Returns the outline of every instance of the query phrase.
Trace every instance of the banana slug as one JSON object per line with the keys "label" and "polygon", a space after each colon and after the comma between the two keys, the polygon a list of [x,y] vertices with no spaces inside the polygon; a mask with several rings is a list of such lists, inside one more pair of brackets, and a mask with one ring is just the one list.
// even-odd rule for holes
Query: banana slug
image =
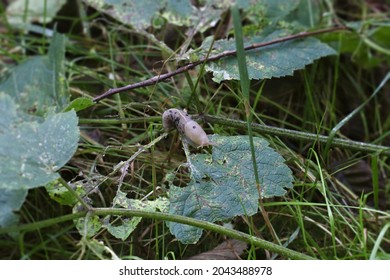
{"label": "banana slug", "polygon": [[172,129],[176,128],[181,136],[183,141],[184,141],[192,146],[197,148],[205,146],[212,145],[212,144],[209,140],[207,135],[200,125],[191,118],[186,111],[184,111],[177,109],[173,108],[165,111],[162,116],[162,120],[163,126],[166,131],[172,130]]}

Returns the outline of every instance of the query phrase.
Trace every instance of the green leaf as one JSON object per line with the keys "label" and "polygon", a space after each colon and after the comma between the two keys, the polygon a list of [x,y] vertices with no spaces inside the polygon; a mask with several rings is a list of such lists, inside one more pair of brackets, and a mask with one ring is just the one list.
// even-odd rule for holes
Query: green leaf
{"label": "green leaf", "polygon": [[296,9],[300,1],[301,0],[271,0],[273,1],[265,0],[258,0],[248,6],[244,8],[247,12],[247,16],[253,23],[258,24],[264,20],[268,20],[272,23],[276,23],[279,20],[283,18]]}
{"label": "green leaf", "polygon": [[[196,26],[197,30],[200,30],[208,25],[212,22],[218,20],[223,11],[229,7],[229,5],[219,5],[217,8],[214,1],[206,1],[205,6],[200,8],[198,8],[192,5],[191,1],[173,0],[158,1],[150,0],[141,1],[133,0],[119,0],[115,1],[111,0],[86,0],[85,2],[97,9],[112,16],[114,18],[122,23],[131,25],[137,30],[144,30],[151,26],[154,19],[161,17],[165,18],[170,24],[181,26]],[[231,4],[232,1],[227,1],[227,4]]]}
{"label": "green leaf", "polygon": [[146,29],[151,25],[153,17],[165,6],[165,1],[161,1],[147,0],[143,1],[129,0],[86,0],[85,2],[90,5],[99,10],[110,15],[117,20],[123,23],[132,25],[136,29]]}
{"label": "green leaf", "polygon": [[[24,199],[28,189],[44,185],[58,178],[58,174],[56,171],[66,164],[75,152],[77,147],[79,136],[79,132],[77,124],[78,119],[74,111],[52,115],[41,122],[28,120],[24,114],[16,111],[17,107],[10,96],[0,93],[0,131],[0,200],[8,200],[8,197],[13,197],[12,204],[7,209],[18,210]],[[12,216],[12,210],[2,213],[6,216]],[[0,226],[5,225],[0,222]]]}
{"label": "green leaf", "polygon": [[390,49],[390,20],[386,25],[380,26],[371,30],[370,31],[371,35],[373,40],[380,45],[385,48]]}
{"label": "green leaf", "polygon": [[382,252],[378,252],[375,259],[378,260],[390,260],[390,253]]}
{"label": "green leaf", "polygon": [[139,223],[142,219],[141,217],[135,217],[131,218],[118,218],[120,223],[120,225],[115,225],[115,226],[109,223],[105,224],[104,223],[104,227],[108,230],[108,232],[116,238],[123,240],[123,241],[126,240],[135,229]]}
{"label": "green leaf", "polygon": [[6,80],[0,84],[0,91],[9,95],[14,99],[20,109],[27,113],[43,116],[47,111],[54,110],[58,112],[62,110],[69,102],[69,97],[65,86],[64,71],[65,36],[57,33],[54,34],[49,50],[48,55],[44,56],[38,56],[30,58],[14,68]]}
{"label": "green leaf", "polygon": [[[85,217],[83,217],[73,221],[80,234],[84,237],[89,237],[87,238],[94,236],[102,227],[102,223],[98,216],[94,216],[88,215]],[[80,205],[81,204],[77,204],[73,209],[74,213],[78,211],[77,209]]]}
{"label": "green leaf", "polygon": [[84,248],[88,248],[95,256],[102,260],[107,260],[108,256],[109,257],[113,260],[120,260],[120,259],[115,253],[112,249],[112,248],[104,244],[104,242],[100,240],[90,239],[83,238],[80,242],[79,245],[80,245]]}
{"label": "green leaf", "polygon": [[[114,207],[122,207],[128,209],[150,211],[155,211],[158,209],[161,211],[166,212],[168,208],[168,202],[166,198],[161,197],[151,201],[146,200],[142,201],[135,199],[130,199],[126,197],[126,193],[118,191],[116,196],[113,201]],[[108,220],[111,217],[106,217],[107,222],[102,225],[115,237],[125,241],[134,230],[142,219],[141,217],[125,218],[118,217],[113,221],[114,225]]]}
{"label": "green leaf", "polygon": [[14,190],[8,189],[0,189],[0,227],[4,227],[13,225],[18,222],[18,215],[13,212],[19,210],[23,203],[27,195],[27,189],[18,189]]}
{"label": "green leaf", "polygon": [[299,0],[276,0],[270,1],[266,0],[262,0],[258,2],[262,3],[265,7],[265,16],[269,18],[274,19],[276,20],[286,16],[287,15],[292,11],[297,8],[297,7],[301,1]]}
{"label": "green leaf", "polygon": [[[0,152],[0,201],[6,201],[0,221],[0,226],[9,225],[17,221],[17,216],[12,212],[19,210],[27,194],[28,189],[44,185],[58,178],[57,170],[66,164],[76,150],[79,137],[79,131],[77,125],[78,120],[74,111],[60,114],[52,114],[56,111],[59,111],[67,105],[69,98],[65,85],[64,72],[65,36],[55,33],[48,51],[48,55],[32,57],[14,68],[9,75],[0,86]],[[45,120],[42,116],[47,116]]]}
{"label": "green leaf", "polygon": [[[78,199],[69,190],[56,180],[45,185],[46,190],[48,193],[51,199],[63,205],[74,206],[78,201]],[[81,197],[85,196],[86,191],[85,190],[81,184],[75,184],[75,190],[77,194]]]}
{"label": "green leaf", "polygon": [[[170,204],[169,213],[181,215],[211,222],[228,220],[238,215],[254,215],[258,210],[259,191],[256,186],[249,140],[247,136],[239,136],[225,137],[214,135],[209,138],[214,144],[211,155],[201,154],[194,154],[190,155],[189,163],[190,175],[191,180],[187,187],[181,188],[174,186],[171,177],[169,196]],[[284,195],[287,189],[292,188],[293,177],[290,169],[283,163],[284,159],[270,147],[266,140],[258,137],[253,138],[260,182],[261,196],[265,198]],[[170,222],[166,222],[171,231],[182,243],[196,243],[202,234],[202,230],[191,226]]]}
{"label": "green leaf", "polygon": [[310,28],[320,25],[320,21],[322,17],[321,3],[316,1],[312,1],[300,0],[298,6],[289,14],[283,20],[288,23],[293,23]]}
{"label": "green leaf", "polygon": [[95,104],[91,98],[84,97],[80,97],[75,99],[64,109],[65,112],[69,111],[73,109],[77,112],[92,106],[95,105]]}
{"label": "green leaf", "polygon": [[254,19],[258,19],[259,15],[258,11],[262,11],[262,17],[269,17],[276,20],[284,16],[296,7],[300,0],[278,0],[274,1],[262,0],[258,1],[244,0],[231,0],[217,1],[207,0],[203,2],[201,7],[194,6],[191,1],[175,0],[156,1],[152,0],[141,1],[131,0],[85,0],[86,3],[101,11],[110,15],[117,20],[125,24],[129,24],[136,29],[143,30],[151,26],[154,19],[162,16],[171,24],[181,26],[188,26],[195,27],[199,30],[220,19],[221,14],[232,6],[230,5],[235,5],[249,12]]}
{"label": "green leaf", "polygon": [[[292,75],[295,70],[302,69],[307,65],[312,63],[315,60],[325,56],[337,54],[332,48],[325,44],[314,38],[304,38],[306,39],[295,40],[268,46],[246,52],[246,57],[249,79],[269,79],[275,77],[279,77]],[[238,80],[239,78],[237,58],[233,57],[227,57],[214,62],[208,62],[205,70],[213,72],[213,80],[218,83],[224,80]],[[245,42],[245,46],[270,41],[282,36],[282,32],[278,31],[266,36],[260,36],[253,38],[249,41]],[[235,40],[220,40],[215,42],[214,49],[219,53],[226,51],[235,49]],[[203,46],[202,50],[208,50],[207,46]]]}
{"label": "green leaf", "polygon": [[162,16],[171,24],[173,24],[181,26],[185,25],[186,26],[190,26],[191,24],[191,18],[190,20],[191,15],[195,13],[197,9],[193,6],[192,5],[190,1],[189,1],[168,0],[166,5],[166,9],[163,11]]}
{"label": "green leaf", "polygon": [[[13,116],[13,118],[5,117],[11,121],[1,123],[0,138],[0,189],[6,189],[31,188],[43,185],[58,178],[57,170],[67,163],[74,153],[77,147],[79,136],[79,131],[77,125],[78,119],[74,111],[52,115],[46,119],[42,123],[34,122],[23,122],[17,115],[14,105],[7,108],[0,106],[0,115],[5,116]],[[0,93],[0,103],[12,104],[11,97]]]}

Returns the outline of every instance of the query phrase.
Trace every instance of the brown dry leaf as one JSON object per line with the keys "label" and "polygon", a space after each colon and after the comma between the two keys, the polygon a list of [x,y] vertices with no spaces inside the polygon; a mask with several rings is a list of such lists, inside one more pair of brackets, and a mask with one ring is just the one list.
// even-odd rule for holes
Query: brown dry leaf
{"label": "brown dry leaf", "polygon": [[239,257],[244,251],[247,247],[246,243],[238,240],[230,239],[229,239],[220,244],[213,249],[209,250],[209,251],[198,254],[189,258],[189,259],[194,260],[231,260],[240,259],[240,257]]}

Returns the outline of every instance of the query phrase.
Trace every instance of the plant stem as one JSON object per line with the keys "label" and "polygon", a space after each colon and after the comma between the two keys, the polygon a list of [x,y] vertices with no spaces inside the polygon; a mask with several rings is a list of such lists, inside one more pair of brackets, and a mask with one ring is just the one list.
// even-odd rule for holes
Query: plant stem
{"label": "plant stem", "polygon": [[74,197],[82,204],[85,209],[89,210],[91,208],[78,194],[62,177],[59,177],[59,181]]}
{"label": "plant stem", "polygon": [[146,123],[153,122],[161,122],[161,116],[150,116],[148,117],[139,117],[125,118],[121,118],[95,119],[87,119],[83,118],[79,119],[79,124],[95,124],[108,125],[112,125],[126,123],[130,124],[133,123],[143,123],[148,122]]}
{"label": "plant stem", "polygon": [[93,208],[93,214],[101,216],[104,215],[133,216],[167,221],[190,225],[212,231],[221,234],[226,235],[232,238],[243,241],[249,244],[251,244],[263,249],[266,249],[292,259],[303,259],[308,260],[313,258],[309,256],[270,242],[236,230],[231,229],[209,222],[186,217],[184,216],[170,214],[158,212],[112,208]]}
{"label": "plant stem", "polygon": [[78,219],[85,216],[87,212],[86,210],[79,212],[61,216],[54,218],[27,224],[23,224],[23,225],[0,228],[0,234],[12,233],[17,232],[25,232],[32,231],[51,226],[57,224],[61,223],[75,219]]}
{"label": "plant stem", "polygon": [[0,228],[0,234],[23,231],[31,231],[50,226],[63,222],[84,217],[88,214],[92,216],[94,215],[101,216],[114,215],[130,217],[138,217],[147,218],[180,223],[189,225],[222,234],[258,247],[281,255],[287,258],[307,260],[312,260],[315,258],[304,254],[284,247],[256,237],[242,232],[224,227],[213,223],[190,218],[183,216],[157,212],[138,210],[134,210],[118,208],[92,208],[88,211],[83,211],[55,218],[29,224],[20,226],[16,226],[4,228]]}

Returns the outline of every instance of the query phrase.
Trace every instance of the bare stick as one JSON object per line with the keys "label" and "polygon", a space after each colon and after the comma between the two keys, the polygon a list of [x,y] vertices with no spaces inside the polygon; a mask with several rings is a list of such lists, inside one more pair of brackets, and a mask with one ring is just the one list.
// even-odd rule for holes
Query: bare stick
{"label": "bare stick", "polygon": [[[231,51],[226,51],[214,56],[204,58],[200,60],[186,65],[179,68],[174,71],[167,73],[155,76],[146,80],[132,84],[122,87],[110,89],[101,95],[98,96],[93,99],[94,102],[97,102],[112,95],[125,91],[131,90],[142,87],[150,86],[170,78],[174,76],[188,71],[203,63],[213,61],[220,59],[224,57],[232,56],[236,55],[237,51],[233,50]],[[244,48],[246,51],[288,41],[306,37],[313,36],[325,33],[333,32],[341,30],[345,30],[348,28],[344,26],[337,26],[329,28],[321,29],[316,31],[308,32],[302,32],[295,34],[283,37],[273,40],[266,42],[255,44],[249,45]]]}

